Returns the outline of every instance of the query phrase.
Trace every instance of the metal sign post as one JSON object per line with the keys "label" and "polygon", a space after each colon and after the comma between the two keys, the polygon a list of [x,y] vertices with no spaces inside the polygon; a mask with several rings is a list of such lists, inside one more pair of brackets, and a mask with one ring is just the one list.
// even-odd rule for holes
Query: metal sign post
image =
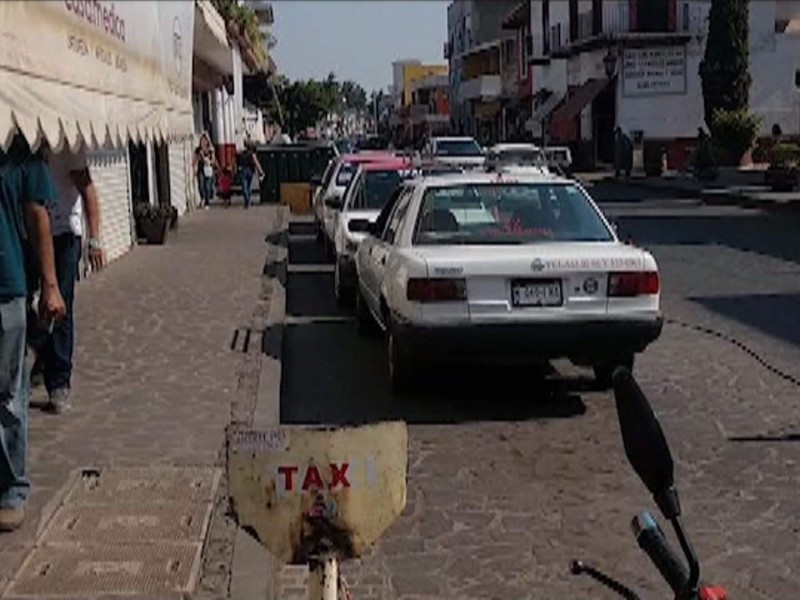
{"label": "metal sign post", "polygon": [[391,422],[358,427],[330,429],[282,428],[261,431],[229,430],[227,437],[227,468],[231,503],[239,523],[282,562],[296,565],[305,564],[310,566],[309,592],[311,600],[336,598],[339,586],[338,561],[360,557],[372,546],[403,510],[406,500],[407,454],[407,430],[404,422]]}

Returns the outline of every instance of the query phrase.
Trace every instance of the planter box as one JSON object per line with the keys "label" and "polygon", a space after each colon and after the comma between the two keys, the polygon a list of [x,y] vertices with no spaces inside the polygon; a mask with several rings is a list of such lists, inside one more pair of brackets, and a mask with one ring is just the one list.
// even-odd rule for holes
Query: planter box
{"label": "planter box", "polygon": [[793,191],[798,183],[798,172],[796,168],[792,167],[779,167],[775,168],[771,167],[764,174],[764,182],[771,187],[773,191],[784,192]]}
{"label": "planter box", "polygon": [[169,218],[165,216],[151,219],[149,218],[142,218],[136,219],[137,236],[146,240],[148,245],[163,245],[166,238],[169,222]]}

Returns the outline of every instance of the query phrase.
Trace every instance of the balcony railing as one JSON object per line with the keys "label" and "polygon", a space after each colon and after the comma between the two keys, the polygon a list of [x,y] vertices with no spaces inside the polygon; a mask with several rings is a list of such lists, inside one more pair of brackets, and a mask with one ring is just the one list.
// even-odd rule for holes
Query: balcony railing
{"label": "balcony railing", "polygon": [[469,100],[483,98],[498,98],[501,94],[502,88],[501,75],[483,75],[462,82],[459,89],[459,100]]}

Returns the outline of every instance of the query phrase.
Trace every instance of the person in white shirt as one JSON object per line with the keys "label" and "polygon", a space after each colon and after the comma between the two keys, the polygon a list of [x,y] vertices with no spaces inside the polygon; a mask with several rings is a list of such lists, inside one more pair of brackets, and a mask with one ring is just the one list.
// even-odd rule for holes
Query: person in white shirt
{"label": "person in white shirt", "polygon": [[51,220],[57,277],[60,291],[66,305],[66,317],[55,324],[44,338],[42,346],[37,354],[37,361],[41,366],[49,399],[46,409],[55,413],[62,412],[70,407],[69,397],[71,384],[74,341],[74,326],[73,311],[75,282],[79,272],[79,264],[83,249],[84,213],[89,236],[86,242],[88,262],[94,272],[104,267],[104,256],[100,235],[101,218],[97,191],[90,174],[84,145],[73,153],[66,147],[59,152],[50,154],[49,162],[56,188],[55,200],[48,203],[47,207]]}

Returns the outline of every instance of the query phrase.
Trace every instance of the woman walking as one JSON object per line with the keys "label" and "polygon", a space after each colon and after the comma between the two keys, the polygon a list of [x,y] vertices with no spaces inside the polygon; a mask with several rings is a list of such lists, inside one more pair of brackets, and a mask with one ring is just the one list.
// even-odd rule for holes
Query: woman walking
{"label": "woman walking", "polygon": [[264,177],[264,172],[256,153],[255,146],[249,138],[245,142],[244,150],[240,154],[237,161],[239,169],[240,184],[242,188],[242,192],[244,199],[244,207],[249,209],[251,202],[251,186],[254,169],[258,174],[261,181]]}
{"label": "woman walking", "polygon": [[197,174],[200,193],[203,203],[204,208],[208,209],[215,192],[215,173],[219,166],[217,160],[214,148],[210,138],[207,132],[203,132],[200,137],[199,144],[195,151],[194,162],[194,169]]}

